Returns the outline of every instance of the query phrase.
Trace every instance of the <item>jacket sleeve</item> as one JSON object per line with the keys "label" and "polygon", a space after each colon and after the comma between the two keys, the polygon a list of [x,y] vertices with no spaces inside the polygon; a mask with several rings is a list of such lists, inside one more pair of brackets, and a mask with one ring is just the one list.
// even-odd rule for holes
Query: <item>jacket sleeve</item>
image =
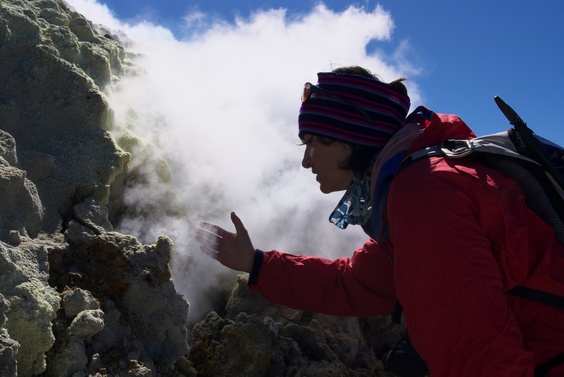
{"label": "jacket sleeve", "polygon": [[342,258],[331,260],[319,257],[299,256],[275,251],[263,252],[257,250],[258,268],[256,264],[250,280],[249,288],[260,293],[272,302],[297,309],[333,315],[363,316],[389,314],[395,302],[395,291],[393,277],[393,266],[391,261],[374,240],[369,239],[363,246],[354,252],[352,258]]}
{"label": "jacket sleeve", "polygon": [[[516,185],[496,172],[477,166],[460,166],[439,157],[418,161],[401,172],[393,182],[388,199],[388,214],[391,240],[394,247],[397,293],[399,301],[403,305],[408,332],[415,347],[426,362],[432,377],[508,376],[519,377],[533,377],[533,356],[530,350],[525,349],[521,332],[505,293],[508,284],[526,274],[527,246],[526,220],[523,214],[523,196]],[[521,245],[513,249],[511,245]]]}

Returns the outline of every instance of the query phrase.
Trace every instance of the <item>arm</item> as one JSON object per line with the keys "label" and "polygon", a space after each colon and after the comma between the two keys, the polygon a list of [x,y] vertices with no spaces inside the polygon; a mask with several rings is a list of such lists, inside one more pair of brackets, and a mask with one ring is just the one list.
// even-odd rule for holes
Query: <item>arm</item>
{"label": "arm", "polygon": [[257,291],[273,302],[301,310],[313,311],[327,314],[356,316],[389,314],[395,303],[395,291],[393,277],[393,264],[375,241],[370,239],[360,249],[356,250],[352,258],[340,258],[333,261],[319,257],[298,256],[274,251],[264,253],[254,249],[248,233],[240,219],[232,212],[231,217],[236,232],[232,233],[218,226],[203,222],[196,231],[195,237],[202,251],[227,267],[238,271],[251,272],[249,288]]}
{"label": "arm", "polygon": [[[519,206],[519,195],[507,181],[501,182],[491,178],[490,171],[481,167],[474,169],[460,166],[450,167],[443,159],[431,159],[413,164],[398,175],[391,188],[388,204],[391,237],[396,261],[395,268],[398,298],[404,308],[407,327],[412,342],[429,367],[431,376],[436,377],[448,376],[471,377],[506,376],[533,377],[532,352],[525,349],[520,329],[506,297],[504,285],[507,281],[506,264],[515,263],[521,255],[513,255],[514,250],[504,250],[506,234],[515,237],[522,237],[517,227],[525,225],[508,221],[501,203],[509,202],[514,206]],[[526,238],[521,241],[526,245]]]}
{"label": "arm", "polygon": [[357,316],[390,314],[395,302],[395,290],[393,280],[393,264],[374,240],[369,239],[361,248],[355,251],[351,259],[343,258],[333,260],[317,257],[300,256],[273,251],[263,253],[260,267],[250,279],[250,289],[257,291],[273,302],[298,309],[334,315],[344,315]]}

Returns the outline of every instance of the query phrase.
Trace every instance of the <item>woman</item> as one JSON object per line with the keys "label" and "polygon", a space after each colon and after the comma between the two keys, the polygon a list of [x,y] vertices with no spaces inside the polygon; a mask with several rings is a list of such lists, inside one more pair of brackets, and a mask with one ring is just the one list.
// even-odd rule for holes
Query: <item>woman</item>
{"label": "woman", "polygon": [[[421,159],[400,168],[405,157],[412,152],[451,139],[468,139],[475,136],[461,119],[453,115],[437,114],[421,106],[406,117],[411,102],[400,79],[387,85],[361,67],[344,67],[331,72],[318,73],[318,85],[305,84],[298,123],[299,135],[305,146],[302,165],[314,173],[323,193],[347,190],[329,219],[342,229],[349,224],[361,225],[370,239],[350,257],[333,260],[255,249],[241,220],[232,212],[235,233],[204,222],[196,235],[202,250],[229,268],[250,273],[249,287],[274,302],[298,309],[337,315],[366,316],[389,314],[398,300],[403,306],[408,333],[414,346],[427,364],[431,376],[493,376],[532,377],[538,367],[564,351],[564,310],[506,294],[509,289],[521,285],[564,296],[564,247],[556,241],[553,230],[525,205],[523,192],[515,182],[475,160],[459,160],[436,157]],[[564,364],[550,369],[547,376],[564,376]]]}

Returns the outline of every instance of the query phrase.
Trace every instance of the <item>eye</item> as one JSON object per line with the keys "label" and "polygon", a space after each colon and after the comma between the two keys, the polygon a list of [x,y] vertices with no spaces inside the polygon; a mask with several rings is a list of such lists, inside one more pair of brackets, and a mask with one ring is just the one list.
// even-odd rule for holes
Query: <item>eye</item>
{"label": "eye", "polygon": [[308,135],[304,135],[304,137],[302,139],[302,144],[300,145],[309,145],[315,142],[315,137],[314,135],[306,134]]}

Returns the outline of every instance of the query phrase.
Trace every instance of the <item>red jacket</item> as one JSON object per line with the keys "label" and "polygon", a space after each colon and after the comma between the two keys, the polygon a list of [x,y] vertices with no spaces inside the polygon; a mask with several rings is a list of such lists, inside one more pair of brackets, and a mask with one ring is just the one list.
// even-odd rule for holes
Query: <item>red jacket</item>
{"label": "red jacket", "polygon": [[[330,260],[318,257],[299,256],[273,251],[263,253],[260,269],[253,271],[250,287],[274,302],[298,309],[337,315],[365,316],[389,314],[397,299],[402,303],[410,339],[428,366],[432,377],[452,376],[461,377],[492,376],[533,377],[535,367],[564,351],[564,310],[508,295],[506,291],[519,284],[564,296],[564,247],[556,241],[552,229],[524,205],[524,197],[518,185],[500,173],[475,162],[436,158],[420,159],[401,171],[392,182],[387,199],[388,237],[379,244],[371,238],[349,258]],[[470,138],[474,134],[457,116],[434,114],[431,120],[421,125],[426,128],[410,150],[417,150],[451,138]],[[564,364],[552,370],[548,376],[564,376]],[[393,255],[393,262],[383,250]]]}

